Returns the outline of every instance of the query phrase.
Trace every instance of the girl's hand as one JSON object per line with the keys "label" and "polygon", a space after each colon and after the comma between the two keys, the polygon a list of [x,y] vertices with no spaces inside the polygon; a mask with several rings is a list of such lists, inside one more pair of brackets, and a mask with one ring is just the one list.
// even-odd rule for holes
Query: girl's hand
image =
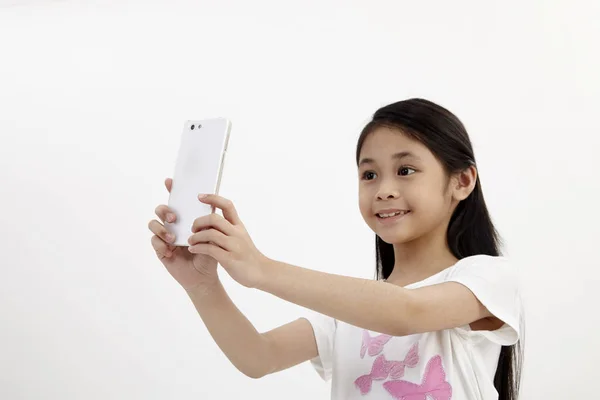
{"label": "girl's hand", "polygon": [[246,287],[255,288],[260,285],[266,275],[265,270],[271,261],[256,248],[243,224],[240,219],[232,202],[218,195],[200,195],[199,200],[223,211],[223,217],[214,213],[195,220],[192,229],[193,234],[188,241],[191,245],[189,249],[190,253],[213,257],[225,269],[234,280]]}
{"label": "girl's hand", "polygon": [[[164,225],[165,221],[172,222],[176,221],[176,215],[165,205],[161,205],[156,208],[156,214],[161,221],[151,220],[148,226],[150,230],[154,235],[151,239],[152,245],[158,257],[168,271],[186,291],[202,286],[208,287],[218,282],[217,265],[217,261],[213,258],[207,255],[201,254],[193,254],[189,252],[187,247],[181,246],[175,246],[171,244],[175,239],[173,235]],[[166,179],[165,185],[169,193],[172,187],[172,179]]]}

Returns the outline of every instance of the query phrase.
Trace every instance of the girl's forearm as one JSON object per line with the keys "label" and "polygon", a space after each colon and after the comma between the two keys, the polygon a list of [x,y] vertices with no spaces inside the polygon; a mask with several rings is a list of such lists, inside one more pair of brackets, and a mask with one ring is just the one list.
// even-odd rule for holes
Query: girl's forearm
{"label": "girl's forearm", "polygon": [[271,364],[270,347],[266,338],[258,332],[251,323],[234,304],[218,280],[209,287],[204,287],[188,291],[189,296],[212,337],[223,352],[236,368],[246,375],[252,378],[259,378],[269,373],[272,368]]}
{"label": "girl's forearm", "polygon": [[[283,299],[356,326],[382,333],[398,336],[407,334],[407,328],[405,323],[415,311],[409,291],[398,286],[376,281],[320,272],[275,261],[269,259],[269,265],[265,267],[265,277],[257,288]],[[389,318],[389,310],[393,310],[397,318]]]}

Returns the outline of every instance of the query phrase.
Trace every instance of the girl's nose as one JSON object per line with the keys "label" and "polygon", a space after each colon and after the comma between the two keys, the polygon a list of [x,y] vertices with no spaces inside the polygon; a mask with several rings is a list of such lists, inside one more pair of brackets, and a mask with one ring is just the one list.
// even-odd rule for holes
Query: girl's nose
{"label": "girl's nose", "polygon": [[381,187],[377,195],[378,200],[387,200],[399,198],[400,194],[398,189],[391,187]]}

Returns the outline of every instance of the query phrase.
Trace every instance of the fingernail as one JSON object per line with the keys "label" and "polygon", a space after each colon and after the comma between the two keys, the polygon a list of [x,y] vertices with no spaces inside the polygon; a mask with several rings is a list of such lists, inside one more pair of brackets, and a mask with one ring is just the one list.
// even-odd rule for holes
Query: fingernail
{"label": "fingernail", "polygon": [[199,199],[203,199],[207,197],[209,195],[205,194],[199,194],[198,197]]}
{"label": "fingernail", "polygon": [[167,220],[168,222],[172,222],[175,218],[175,215],[171,213],[168,213],[167,216]]}
{"label": "fingernail", "polygon": [[166,237],[167,241],[171,242],[172,241],[174,240],[174,236],[171,234],[167,234]]}

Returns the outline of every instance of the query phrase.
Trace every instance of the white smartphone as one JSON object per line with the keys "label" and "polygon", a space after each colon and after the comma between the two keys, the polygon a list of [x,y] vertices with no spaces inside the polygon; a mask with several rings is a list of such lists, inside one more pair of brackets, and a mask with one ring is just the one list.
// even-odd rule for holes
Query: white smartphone
{"label": "white smartphone", "polygon": [[173,182],[169,198],[168,205],[176,215],[177,219],[174,223],[165,223],[165,227],[176,236],[174,244],[178,246],[189,246],[188,240],[192,233],[192,226],[195,219],[214,212],[212,207],[199,201],[198,194],[218,194],[231,128],[231,123],[226,117],[200,120],[189,120],[185,122],[182,134],[173,177]]}

